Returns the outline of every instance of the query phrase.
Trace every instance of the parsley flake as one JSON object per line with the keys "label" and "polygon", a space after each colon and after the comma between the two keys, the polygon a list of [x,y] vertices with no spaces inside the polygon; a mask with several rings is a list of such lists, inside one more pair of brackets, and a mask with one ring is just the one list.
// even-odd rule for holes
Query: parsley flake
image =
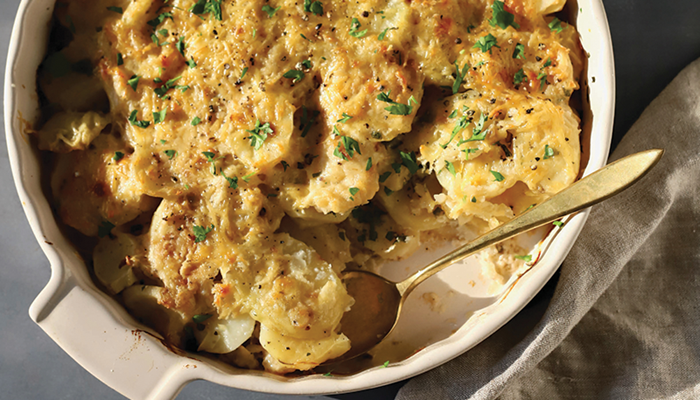
{"label": "parsley flake", "polygon": [[492,18],[488,21],[492,27],[498,26],[503,29],[505,29],[509,26],[513,26],[517,30],[520,26],[516,23],[514,21],[515,18],[513,14],[505,10],[505,5],[503,1],[495,0],[492,6],[492,12],[493,10]]}
{"label": "parsley flake", "polygon": [[124,157],[124,153],[119,151],[116,151],[113,157],[114,162],[115,161],[118,161],[122,159]]}
{"label": "parsley flake", "polygon": [[391,174],[391,171],[387,171],[383,173],[379,176],[379,181],[380,183],[384,183],[388,178]]}
{"label": "parsley flake", "polygon": [[369,171],[371,169],[372,165],[372,159],[373,158],[369,157],[366,164],[366,171]]}
{"label": "parsley flake", "polygon": [[133,125],[142,128],[146,128],[150,125],[150,121],[141,121],[137,120],[136,116],[137,114],[137,110],[132,110],[129,117],[128,116],[128,121]]}
{"label": "parsley flake", "polygon": [[384,186],[384,194],[385,192],[386,196],[391,196],[389,195],[393,194],[393,190],[389,189],[388,187]]}
{"label": "parsley flake", "polygon": [[324,13],[322,2],[318,1],[311,2],[311,0],[304,0],[304,11],[306,12],[310,12],[318,16],[320,16]]}
{"label": "parsley flake", "polygon": [[120,7],[112,6],[108,6],[110,7],[106,7],[107,9],[108,10],[119,14],[123,14],[123,9]]}
{"label": "parsley flake", "polygon": [[385,29],[378,35],[378,40],[380,41],[384,40],[385,37],[389,30],[398,30],[398,28],[394,27],[389,27]]}
{"label": "parsley flake", "polygon": [[561,22],[556,16],[548,25],[551,31],[558,33],[560,33],[563,31],[564,27],[562,27]]}
{"label": "parsley flake", "polygon": [[494,46],[500,48],[500,46],[498,46],[496,37],[489,33],[485,36],[478,39],[476,43],[474,44],[473,48],[479,48],[483,53],[487,52],[492,53],[492,49]]}
{"label": "parsley flake", "polygon": [[244,67],[241,73],[240,79],[243,79],[249,68],[248,67]]}
{"label": "parsley flake", "polygon": [[359,154],[361,154],[359,143],[355,140],[349,137],[345,136],[340,136],[340,139],[334,151],[334,156],[341,158],[344,160],[348,160],[354,156],[355,151]]}
{"label": "parsley flake", "polygon": [[461,72],[456,60],[455,59],[454,65],[456,69],[456,77],[452,87],[452,94],[456,94],[458,91],[461,85],[466,74],[470,67],[468,63],[465,63],[465,64],[462,69]]}
{"label": "parsley flake", "polygon": [[515,259],[519,259],[524,261],[527,262],[531,262],[532,258],[532,256],[530,255],[518,255],[514,256]]}
{"label": "parsley flake", "polygon": [[119,66],[123,65],[123,57],[121,53],[117,53],[117,66]]}
{"label": "parsley flake", "polygon": [[260,149],[264,142],[273,131],[268,122],[261,124],[259,120],[256,120],[256,126],[251,130],[245,130],[248,132],[252,134],[252,135],[248,137],[251,141],[251,145],[256,151]]}
{"label": "parsley flake", "polygon": [[552,224],[558,227],[560,227],[564,226],[564,223],[560,221],[553,221]]}
{"label": "parsley flake", "polygon": [[414,152],[407,153],[399,151],[403,166],[404,164],[411,174],[415,174],[418,170],[419,166]]}
{"label": "parsley flake", "polygon": [[127,82],[127,83],[135,92],[137,89],[140,78],[140,76],[138,75],[133,75]]}
{"label": "parsley flake", "polygon": [[212,231],[214,229],[214,225],[212,224],[211,223],[210,227],[206,228],[203,226],[199,226],[197,225],[193,226],[193,232],[195,236],[195,243],[199,243],[205,240],[208,233]]}
{"label": "parsley flake", "polygon": [[304,78],[305,76],[304,72],[297,70],[292,69],[283,74],[283,77],[286,78],[293,79],[292,83],[296,83]]}
{"label": "parsley flake", "polygon": [[304,106],[302,106],[302,116],[300,121],[300,125],[299,129],[302,129],[301,138],[305,137],[313,124],[315,123],[315,119],[320,113],[319,111],[313,110],[309,113],[309,110]]}
{"label": "parsley flake", "polygon": [[454,166],[450,161],[446,160],[445,161],[445,168],[452,176],[456,176],[456,171]]}
{"label": "parsley flake", "polygon": [[192,319],[195,323],[202,323],[209,319],[209,318],[213,316],[210,314],[197,314],[193,316]]}
{"label": "parsley flake", "polygon": [[349,120],[353,118],[353,116],[351,116],[345,113],[342,114],[342,116],[344,117],[336,121],[340,123],[345,123]]}
{"label": "parsley flake", "polygon": [[184,51],[186,46],[184,42],[185,37],[184,36],[180,36],[177,43],[176,44],[176,48],[180,53],[184,58],[185,56]]}
{"label": "parsley flake", "polygon": [[504,180],[505,179],[503,175],[500,173],[496,171],[490,170],[490,172],[494,177],[496,182],[500,182]]}
{"label": "parsley flake", "polygon": [[201,120],[200,118],[195,116],[192,120],[191,123],[192,126],[197,126],[200,122],[201,124]]}
{"label": "parsley flake", "polygon": [[516,72],[513,78],[513,82],[515,86],[527,81],[528,79],[522,68]]}
{"label": "parsley flake", "polygon": [[194,5],[190,7],[188,11],[196,15],[209,14],[215,18],[216,20],[221,21],[222,19],[221,4],[221,0],[198,0]]}
{"label": "parsley flake", "polygon": [[169,18],[169,19],[173,20],[173,16],[171,12],[163,12],[158,15],[153,19],[148,21],[147,24],[154,28],[154,29],[160,24],[164,21]]}
{"label": "parsley flake", "polygon": [[472,136],[468,139],[464,140],[460,140],[459,145],[467,142],[484,140],[487,134],[488,134],[488,130],[484,130],[484,123],[488,120],[488,116],[485,112],[480,115],[479,121],[475,123],[475,125],[472,131]]}
{"label": "parsley flake", "polygon": [[351,26],[349,30],[349,34],[354,37],[357,38],[361,38],[365,36],[367,32],[367,29],[360,31],[357,30],[361,27],[361,24],[357,18],[352,18],[352,21]]}
{"label": "parsley flake", "polygon": [[384,362],[382,366],[382,368],[387,368],[389,364],[389,361],[388,360]]}
{"label": "parsley flake", "polygon": [[221,174],[226,180],[228,182],[230,190],[231,189],[237,189],[238,187],[238,178],[236,177],[227,177],[222,170]]}
{"label": "parsley flake", "polygon": [[351,195],[352,196],[356,195],[359,191],[359,188],[355,187],[351,187],[350,189],[349,187],[349,191]]}
{"label": "parsley flake", "polygon": [[276,8],[272,8],[271,6],[267,5],[263,5],[262,7],[262,11],[263,11],[267,14],[269,18],[272,18],[274,16],[277,11],[281,9],[281,5]]}
{"label": "parsley flake", "polygon": [[545,145],[545,146],[543,159],[547,159],[553,157],[555,154],[555,152],[553,148],[549,147],[548,143],[547,145]]}
{"label": "parsley flake", "polygon": [[418,104],[416,100],[413,95],[409,98],[407,104],[398,103],[389,97],[391,92],[390,91],[387,93],[382,92],[377,96],[377,100],[384,102],[390,103],[392,105],[384,109],[392,115],[409,115],[412,113],[413,107],[411,104],[413,101],[413,104]]}
{"label": "parsley flake", "polygon": [[520,59],[525,60],[525,48],[523,44],[519,43],[517,43],[514,49],[512,56],[513,59]]}
{"label": "parsley flake", "polygon": [[[446,143],[439,145],[444,149],[446,149],[449,144],[453,140],[456,135],[468,126],[471,122],[471,121],[467,116],[463,116],[459,118],[459,119],[456,126],[453,129],[451,135],[449,139]],[[454,112],[456,113],[456,109]],[[462,144],[461,141],[460,144]]]}
{"label": "parsley flake", "polygon": [[165,155],[168,156],[169,160],[171,160],[176,154],[176,150],[169,149],[164,151]]}
{"label": "parsley flake", "polygon": [[164,121],[166,117],[167,109],[164,109],[158,112],[154,112],[152,113],[153,117],[153,123],[156,124],[157,124]]}

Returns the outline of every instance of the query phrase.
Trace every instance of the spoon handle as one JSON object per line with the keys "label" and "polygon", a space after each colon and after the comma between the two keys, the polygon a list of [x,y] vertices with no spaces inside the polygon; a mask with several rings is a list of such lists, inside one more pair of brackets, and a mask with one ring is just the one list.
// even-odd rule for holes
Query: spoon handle
{"label": "spoon handle", "polygon": [[542,203],[457,249],[440,258],[396,285],[401,296],[406,296],[420,283],[452,264],[463,259],[476,252],[521,233],[558,219],[564,216],[594,205],[625,190],[648,172],[660,159],[663,153],[662,149],[652,149],[628,156],[612,163],[573,184]]}

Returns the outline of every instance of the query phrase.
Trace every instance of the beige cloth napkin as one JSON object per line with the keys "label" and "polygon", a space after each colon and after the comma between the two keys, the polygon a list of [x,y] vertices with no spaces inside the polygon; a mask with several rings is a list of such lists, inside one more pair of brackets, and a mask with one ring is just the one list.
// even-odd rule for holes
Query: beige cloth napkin
{"label": "beige cloth napkin", "polygon": [[641,150],[661,147],[667,151],[662,160],[644,179],[622,194],[594,207],[581,235],[563,265],[555,292],[543,315],[530,307],[480,345],[455,360],[411,380],[400,391],[396,399],[530,399],[610,398],[629,399],[652,398],[700,398],[700,217],[700,59],[689,66],[651,103],[614,152],[611,161]]}

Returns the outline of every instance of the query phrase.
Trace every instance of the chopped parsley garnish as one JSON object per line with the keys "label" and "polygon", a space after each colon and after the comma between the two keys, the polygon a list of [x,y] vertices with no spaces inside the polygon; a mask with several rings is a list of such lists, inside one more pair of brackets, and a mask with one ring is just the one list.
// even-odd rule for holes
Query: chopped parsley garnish
{"label": "chopped parsley garnish", "polygon": [[448,172],[454,176],[456,176],[456,171],[454,166],[450,161],[446,160],[445,161],[445,168]]}
{"label": "chopped parsley garnish", "polygon": [[545,146],[543,159],[547,159],[553,157],[555,154],[555,152],[553,148],[549,147],[548,143],[547,145],[545,145]]}
{"label": "chopped parsley garnish", "polygon": [[137,110],[132,110],[129,117],[128,116],[128,121],[133,125],[142,128],[146,128],[150,125],[150,121],[141,121],[137,120],[136,116],[137,114]]}
{"label": "chopped parsley garnish", "polygon": [[384,362],[382,366],[382,368],[384,368],[388,367],[389,363],[388,359],[387,361]]}
{"label": "chopped parsley garnish", "polygon": [[500,46],[498,46],[496,37],[489,33],[485,36],[478,39],[476,43],[474,44],[473,48],[481,49],[483,53],[487,52],[491,53],[494,46],[500,48]]}
{"label": "chopped parsley garnish", "polygon": [[311,61],[307,59],[307,60],[302,61],[301,64],[305,69],[311,69],[312,67]]}
{"label": "chopped parsley garnish", "polygon": [[213,16],[216,20],[221,21],[222,19],[221,4],[221,0],[198,0],[194,5],[190,7],[188,11],[189,11],[196,15],[209,14]]}
{"label": "chopped parsley garnish", "polygon": [[318,1],[311,2],[311,0],[304,0],[304,11],[307,12],[311,12],[317,16],[321,16],[324,12],[322,2]]}
{"label": "chopped parsley garnish", "polygon": [[531,262],[532,258],[532,256],[530,255],[515,255],[514,258],[522,260],[526,262]]}
{"label": "chopped parsley garnish", "polygon": [[352,18],[352,21],[351,26],[349,30],[349,34],[354,37],[357,38],[361,38],[365,36],[367,32],[367,29],[360,31],[357,30],[361,27],[361,24],[357,18]]}
{"label": "chopped parsley garnish", "polygon": [[[459,118],[459,119],[456,126],[453,129],[451,135],[449,139],[446,143],[439,145],[444,149],[446,149],[449,144],[453,140],[456,135],[468,126],[471,121],[467,116],[463,116]],[[461,141],[460,144],[462,143]]]}
{"label": "chopped parsley garnish", "polygon": [[522,68],[516,72],[513,79],[513,83],[517,86],[523,82],[528,80],[526,74],[525,74],[523,69]]}
{"label": "chopped parsley garnish", "polygon": [[393,194],[393,190],[392,190],[385,186],[384,189],[384,194],[385,192],[386,196],[391,196],[389,195]]}
{"label": "chopped parsley garnish", "polygon": [[249,68],[248,67],[244,67],[241,73],[240,79],[243,79]]}
{"label": "chopped parsley garnish", "polygon": [[540,72],[537,77],[537,78],[540,82],[540,89],[543,89],[545,85],[547,82],[547,73],[543,72]]}
{"label": "chopped parsley garnish", "polygon": [[122,159],[124,157],[124,153],[119,151],[116,151],[113,157],[114,162],[115,161],[118,161]]}
{"label": "chopped parsley garnish", "polygon": [[163,12],[153,19],[148,21],[147,24],[154,28],[154,29],[160,24],[164,21],[169,18],[169,19],[173,20],[173,16],[171,12]]}
{"label": "chopped parsley garnish", "polygon": [[156,124],[157,124],[164,121],[166,117],[167,109],[164,109],[158,112],[154,112],[152,113],[153,117],[153,123]]}
{"label": "chopped parsley garnish", "polygon": [[108,10],[119,14],[123,14],[123,9],[120,7],[112,6],[108,6],[110,7],[106,7],[107,9]]}
{"label": "chopped parsley garnish", "polygon": [[548,67],[552,65],[552,61],[549,57],[542,67],[542,69]]}
{"label": "chopped parsley garnish", "polygon": [[249,182],[251,177],[252,177],[257,173],[253,172],[251,173],[246,175],[241,178],[243,181],[248,182]]}
{"label": "chopped parsley garnish", "polygon": [[516,30],[520,27],[519,24],[515,23],[514,20],[515,19],[513,14],[505,10],[505,6],[504,2],[496,0],[491,7],[493,12],[492,17],[489,22],[492,27],[498,26],[503,29],[505,29],[509,26],[513,26]]}
{"label": "chopped parsley garnish", "polygon": [[197,126],[201,121],[202,120],[198,117],[194,117],[191,122],[192,127],[193,126]]}
{"label": "chopped parsley garnish", "polygon": [[561,22],[556,16],[548,25],[551,31],[558,33],[562,32],[564,28],[562,27]]}
{"label": "chopped parsley garnish", "polygon": [[491,173],[494,177],[496,182],[500,182],[504,180],[505,179],[503,175],[500,173],[496,171],[490,170]]}
{"label": "chopped parsley garnish", "polygon": [[282,160],[281,163],[283,167],[284,171],[286,171],[289,166],[289,165],[286,161]]}
{"label": "chopped parsley garnish", "polygon": [[231,189],[237,189],[238,187],[238,178],[236,177],[227,177],[222,170],[221,174],[226,180],[228,182],[230,190]]}
{"label": "chopped parsley garnish", "polygon": [[385,29],[378,35],[378,40],[380,41],[384,40],[385,37],[389,30],[398,30],[398,28],[394,27],[389,27]]}
{"label": "chopped parsley garnish", "polygon": [[414,152],[407,153],[399,151],[403,166],[404,164],[411,174],[415,174],[418,170],[419,166]]}
{"label": "chopped parsley garnish", "polygon": [[190,60],[187,60],[186,63],[189,67],[191,69],[195,68],[197,65],[193,58],[191,56]]}
{"label": "chopped parsley garnish", "polygon": [[224,156],[221,156],[217,158],[213,158],[215,157],[215,153],[206,151],[208,152],[202,152],[202,154],[206,157],[207,161],[207,162],[211,163],[211,170],[212,174],[216,176],[217,175],[216,170],[216,161],[220,159],[224,158]]}
{"label": "chopped parsley garnish", "polygon": [[469,154],[474,153],[478,151],[478,148],[467,148],[460,151],[465,152],[466,161],[467,160],[469,160]]}
{"label": "chopped parsley garnish", "polygon": [[552,224],[558,227],[560,227],[564,226],[564,223],[560,221],[553,221]]}
{"label": "chopped parsley garnish", "polygon": [[273,131],[268,122],[261,124],[259,120],[256,120],[256,126],[251,130],[245,130],[248,132],[252,134],[252,135],[248,137],[251,141],[251,146],[255,150],[259,150],[262,146],[264,142]]}
{"label": "chopped parsley garnish", "polygon": [[123,57],[121,53],[117,53],[117,65],[119,66],[123,65]]}
{"label": "chopped parsley garnish", "polygon": [[513,59],[521,59],[525,60],[525,48],[523,44],[519,43],[517,43],[514,49],[512,56]]}
{"label": "chopped parsley garnish", "polygon": [[297,70],[292,69],[283,74],[283,77],[286,78],[293,79],[292,83],[295,83],[303,79],[305,76],[304,72]]}
{"label": "chopped parsley garnish", "polygon": [[176,150],[169,149],[164,151],[165,155],[171,160],[176,154]]}
{"label": "chopped parsley garnish", "polygon": [[409,98],[407,104],[398,103],[393,100],[389,97],[391,92],[387,93],[381,92],[377,97],[378,101],[386,102],[392,105],[384,109],[393,115],[409,115],[412,113],[413,107],[411,104],[413,101],[413,104],[418,104],[413,95]]}
{"label": "chopped parsley garnish", "polygon": [[354,197],[359,191],[359,188],[355,187],[350,187],[352,188],[349,188],[350,195],[352,196],[350,198],[353,202],[354,200],[353,196]]}
{"label": "chopped parsley garnish", "polygon": [[161,144],[165,144],[168,142],[166,140],[162,139],[159,140]]}
{"label": "chopped parsley garnish", "polygon": [[372,159],[373,158],[369,157],[366,164],[366,171],[369,171],[371,169],[372,165]]}
{"label": "chopped parsley garnish", "polygon": [[349,137],[345,136],[340,136],[340,139],[335,149],[333,154],[337,157],[341,158],[344,160],[348,160],[354,156],[355,151],[359,154],[361,154],[359,143],[355,140]]}
{"label": "chopped parsley garnish", "polygon": [[104,220],[98,227],[98,237],[102,238],[103,237],[110,235],[111,231],[115,226],[115,225],[110,222],[106,220]]}
{"label": "chopped parsley garnish", "polygon": [[387,171],[383,173],[379,176],[379,181],[380,183],[384,183],[388,178],[391,174],[391,171]]}
{"label": "chopped parsley garnish", "polygon": [[193,226],[193,232],[195,235],[195,243],[197,243],[201,242],[205,240],[208,233],[212,231],[214,229],[214,225],[213,224],[209,226],[211,227],[206,228],[203,226],[199,226],[197,225]]}
{"label": "chopped parsley garnish", "polygon": [[476,203],[477,201],[475,196],[473,196],[471,200],[472,203]]}
{"label": "chopped parsley garnish", "polygon": [[456,60],[455,60],[454,64],[456,71],[456,77],[452,87],[452,94],[456,94],[458,91],[461,85],[466,74],[470,67],[468,63],[465,63],[465,64],[462,69],[461,72]]}
{"label": "chopped parsley garnish", "polygon": [[449,119],[451,119],[455,117],[456,117],[457,113],[458,113],[457,109],[453,110],[448,116]]}
{"label": "chopped parsley garnish", "polygon": [[302,129],[301,137],[303,138],[307,135],[310,128],[315,123],[315,119],[320,113],[319,111],[313,110],[309,113],[309,110],[304,106],[302,106],[302,116],[300,121],[300,125],[299,129]]}
{"label": "chopped parsley garnish", "polygon": [[176,89],[180,89],[184,92],[189,89],[189,85],[176,85],[175,83],[183,77],[179,76],[168,80],[165,84],[153,90],[159,97],[164,97],[169,90],[174,88]]}
{"label": "chopped parsley garnish", "polygon": [[185,37],[184,36],[180,36],[177,43],[176,44],[176,48],[180,53],[184,58],[185,56],[184,52],[185,48],[185,44],[184,41]]}
{"label": "chopped parsley garnish", "polygon": [[310,42],[313,42],[305,36],[306,35],[300,34],[301,37],[306,40]]}
{"label": "chopped parsley garnish", "polygon": [[211,314],[197,314],[193,316],[192,319],[195,323],[202,323],[204,322],[212,316]]}
{"label": "chopped parsley garnish", "polygon": [[488,130],[484,130],[484,124],[488,119],[488,115],[485,113],[481,113],[480,117],[478,122],[476,122],[472,132],[472,136],[468,139],[464,140],[460,140],[459,145],[467,142],[474,141],[484,140],[487,134],[488,134]]}
{"label": "chopped parsley garnish", "polygon": [[344,117],[336,121],[340,123],[345,123],[349,120],[353,118],[353,116],[351,116],[345,113],[342,114],[342,116]]}
{"label": "chopped parsley garnish", "polygon": [[262,7],[262,11],[263,11],[267,14],[269,18],[272,18],[274,16],[277,11],[281,9],[281,5],[276,8],[272,8],[271,6],[267,5],[263,5]]}
{"label": "chopped parsley garnish", "polygon": [[133,75],[127,82],[127,83],[135,92],[137,89],[140,78],[140,76],[138,75]]}

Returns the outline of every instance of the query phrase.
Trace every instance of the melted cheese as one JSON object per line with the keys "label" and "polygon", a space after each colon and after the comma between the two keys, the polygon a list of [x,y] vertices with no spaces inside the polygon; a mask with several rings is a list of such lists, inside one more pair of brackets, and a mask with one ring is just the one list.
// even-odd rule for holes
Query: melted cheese
{"label": "melted cheese", "polygon": [[[514,23],[504,29],[493,22],[492,0],[375,0],[351,2],[320,1],[324,12],[315,15],[299,0],[242,1],[192,0],[72,0],[55,9],[56,19],[73,40],[57,43],[38,75],[44,96],[61,110],[39,132],[40,148],[60,152],[52,179],[53,196],[61,219],[87,236],[103,235],[94,258],[98,279],[113,292],[120,292],[125,305],[142,318],[152,317],[168,339],[181,346],[195,339],[200,350],[231,354],[253,334],[254,320],[263,327],[259,337],[267,368],[279,372],[310,368],[345,352],[351,344],[340,332],[339,320],[353,303],[338,276],[347,264],[408,257],[428,237],[446,237],[460,225],[479,231],[495,226],[573,183],[579,171],[579,119],[568,104],[583,64],[575,29],[563,22],[561,32],[548,26],[563,0],[506,0],[505,9],[514,15]],[[86,60],[95,67],[92,78],[78,72],[55,73],[59,60],[75,65]],[[148,229],[138,238],[133,231],[135,218]],[[71,85],[84,87],[69,98],[64,93]],[[490,49],[478,46],[488,38],[496,42]],[[195,322],[204,315],[213,316],[206,323]],[[106,96],[94,88],[99,81]],[[186,331],[198,327],[194,337]]]}

